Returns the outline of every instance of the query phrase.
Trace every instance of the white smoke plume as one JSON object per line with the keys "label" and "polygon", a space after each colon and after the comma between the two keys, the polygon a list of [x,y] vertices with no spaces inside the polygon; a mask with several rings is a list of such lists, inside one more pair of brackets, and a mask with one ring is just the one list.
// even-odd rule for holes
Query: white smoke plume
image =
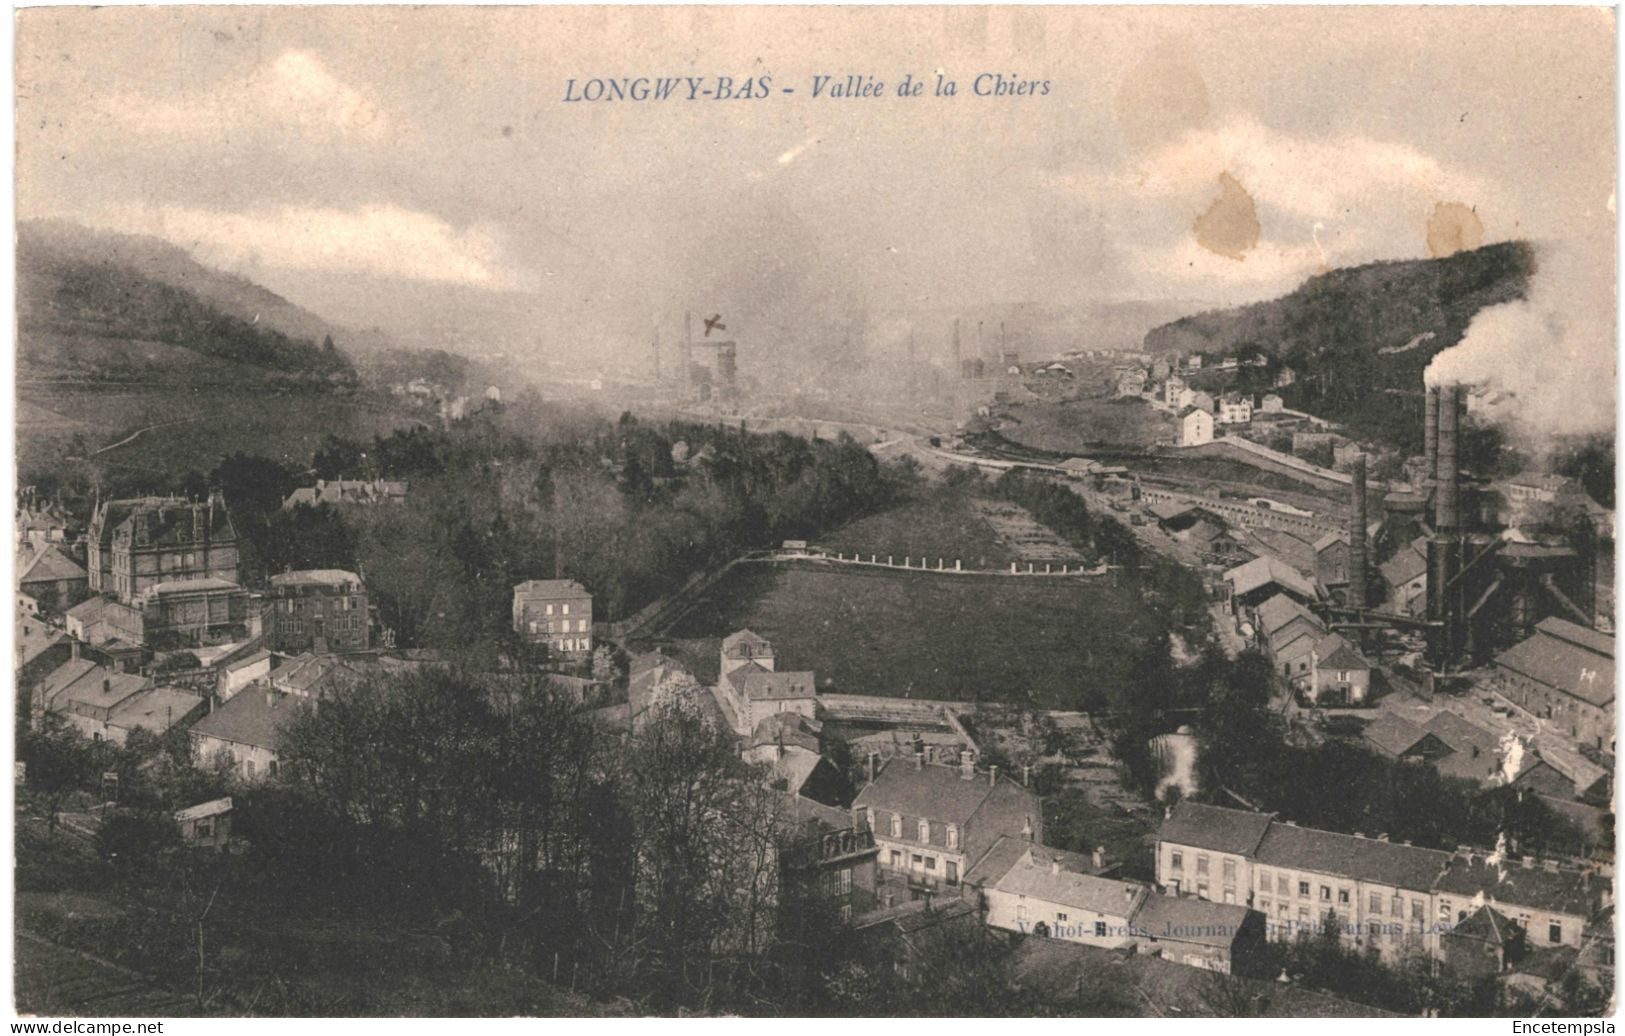
{"label": "white smoke plume", "polygon": [[1613,268],[1583,260],[1578,254],[1544,246],[1537,249],[1537,263],[1526,298],[1481,310],[1472,320],[1461,342],[1434,357],[1424,376],[1429,386],[1450,383],[1484,387],[1485,407],[1474,411],[1476,419],[1500,425],[1519,447],[1539,458],[1560,438],[1613,433],[1616,417],[1615,285]]}

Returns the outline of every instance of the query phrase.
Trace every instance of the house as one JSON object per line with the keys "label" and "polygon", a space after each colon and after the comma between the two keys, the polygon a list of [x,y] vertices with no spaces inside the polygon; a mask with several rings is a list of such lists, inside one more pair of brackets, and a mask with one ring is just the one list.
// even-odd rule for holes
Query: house
{"label": "house", "polygon": [[1178,437],[1178,445],[1185,446],[1202,445],[1213,441],[1213,418],[1210,410],[1196,405],[1191,405],[1180,411],[1177,419]]}
{"label": "house", "polygon": [[1003,836],[1042,845],[1043,820],[1040,801],[1034,793],[993,768],[982,774],[975,769],[973,756],[966,751],[957,766],[925,761],[922,753],[911,760],[895,758],[886,763],[856,797],[853,807],[875,834],[882,870],[907,876],[922,888],[958,887],[962,876]]}
{"label": "house", "polygon": [[1235,393],[1226,393],[1221,398],[1218,419],[1218,423],[1229,425],[1247,424],[1251,422],[1253,413],[1253,401],[1250,395]]}
{"label": "house", "polygon": [[658,652],[648,652],[632,657],[629,667],[628,696],[628,723],[634,732],[642,727],[650,710],[680,693],[694,694],[701,688],[685,664],[677,659]]}
{"label": "house", "polygon": [[222,496],[216,489],[202,502],[180,497],[152,497],[106,501],[98,507],[91,523],[87,545],[89,589],[113,596],[123,604],[135,606],[143,593],[155,586],[195,580],[218,580],[231,584],[238,583],[238,551],[236,534]]}
{"label": "house", "polygon": [[583,657],[592,652],[592,596],[578,581],[565,579],[526,581],[515,586],[513,592],[513,630],[531,644],[545,646],[549,651],[566,656]]}
{"label": "house", "polygon": [[1183,965],[1228,974],[1248,971],[1248,965],[1264,948],[1266,923],[1262,914],[1245,906],[1212,902],[1198,898],[1149,895],[1131,922],[1142,950]]}
{"label": "house", "polygon": [[1159,831],[1156,861],[1156,882],[1168,895],[1185,896],[1229,904],[1248,904],[1250,888],[1247,866],[1271,824],[1272,815],[1206,805],[1183,799],[1170,809]]}
{"label": "house", "polygon": [[141,643],[151,649],[160,650],[211,645],[252,639],[260,635],[262,615],[258,598],[231,580],[215,577],[160,581],[146,585],[130,603],[141,612]]}
{"label": "house", "polygon": [[1277,821],[1271,823],[1252,861],[1255,887],[1253,906],[1272,920],[1267,930],[1271,938],[1287,939],[1334,924],[1345,943],[1371,946],[1390,962],[1417,948],[1437,955],[1437,932],[1429,927],[1433,886],[1449,858],[1449,853],[1365,837],[1319,830]]}
{"label": "house", "polygon": [[1611,771],[1590,761],[1552,737],[1538,737],[1524,754],[1525,765],[1513,783],[1546,796],[1565,799],[1577,799],[1596,806],[1610,806],[1613,796],[1613,775]]}
{"label": "house", "polygon": [[276,776],[280,769],[281,735],[306,706],[298,699],[268,688],[263,691],[239,693],[197,721],[191,728],[195,765],[205,769],[224,765],[240,779],[251,781]]}
{"label": "house", "polygon": [[1135,941],[1130,922],[1146,898],[1149,890],[1141,884],[1095,875],[1092,857],[1026,843],[1017,859],[981,885],[988,925],[1012,931],[1109,948],[1131,945]]}
{"label": "house", "polygon": [[1265,413],[1281,413],[1284,409],[1284,401],[1280,395],[1273,393],[1268,393],[1262,396],[1260,410]]}
{"label": "house", "polygon": [[1503,694],[1546,723],[1547,730],[1555,729],[1576,741],[1612,751],[1614,743],[1614,698],[1615,678],[1614,637],[1553,616],[1537,623],[1534,635],[1498,655],[1494,663],[1497,681]]}
{"label": "house", "polygon": [[1330,633],[1315,643],[1313,651],[1311,694],[1316,704],[1355,705],[1364,703],[1370,693],[1371,664],[1342,635]]}
{"label": "house", "polygon": [[273,669],[279,660],[277,656],[264,648],[220,664],[217,669],[215,694],[222,702],[228,700],[245,687],[258,682],[267,682]]}
{"label": "house", "polygon": [[1146,371],[1142,368],[1134,368],[1119,374],[1116,383],[1116,394],[1120,397],[1142,396],[1146,390],[1147,382]]}
{"label": "house", "polygon": [[89,582],[86,570],[66,555],[55,544],[47,543],[18,560],[17,588],[34,599],[48,612],[60,612],[84,598],[88,592]]}
{"label": "house", "polygon": [[1252,609],[1278,594],[1283,594],[1304,604],[1317,599],[1316,587],[1293,567],[1270,555],[1263,555],[1227,571],[1221,577],[1228,585],[1232,606],[1235,610]]}
{"label": "house", "polygon": [[1612,886],[1608,877],[1552,860],[1540,861],[1528,856],[1514,862],[1498,854],[1458,850],[1449,856],[1446,867],[1436,881],[1437,917],[1441,924],[1462,924],[1480,906],[1491,905],[1526,932],[1530,949],[1560,946],[1580,949],[1588,920],[1605,905]]}
{"label": "house", "polygon": [[270,688],[282,694],[301,699],[319,699],[330,693],[363,681],[374,667],[361,658],[351,658],[330,654],[306,653],[272,667],[267,677]]}
{"label": "house", "polygon": [[74,657],[47,676],[35,690],[34,710],[58,715],[89,739],[123,745],[131,732],[141,728],[160,735],[177,726],[183,726],[206,709],[206,702],[199,696],[176,688],[152,686],[150,679],[139,674],[119,672],[81,657]]}
{"label": "house", "polygon": [[230,796],[195,805],[176,812],[174,817],[183,842],[194,847],[224,849],[230,841],[231,817],[233,806]]}
{"label": "house", "polygon": [[[1273,659],[1281,648],[1290,643],[1301,634],[1309,634],[1316,638],[1324,636],[1326,631],[1322,621],[1300,601],[1283,593],[1278,593],[1261,602],[1253,612],[1255,631],[1259,644]],[[1283,670],[1283,675],[1290,676],[1291,672]]]}
{"label": "house", "polygon": [[1521,958],[1526,944],[1525,933],[1520,926],[1492,906],[1483,905],[1458,924],[1444,927],[1440,939],[1442,960],[1457,976],[1471,978],[1500,975]]}
{"label": "house", "polygon": [[1163,382],[1163,402],[1167,407],[1177,410],[1187,405],[1189,389],[1185,379],[1176,374],[1169,374]]}
{"label": "house", "polygon": [[745,761],[767,767],[775,784],[781,784],[786,792],[826,804],[840,800],[850,790],[841,772],[823,756],[820,735],[822,724],[817,720],[795,712],[782,712],[764,716],[748,738],[741,754]]}
{"label": "house", "polygon": [[267,603],[266,644],[272,650],[290,655],[306,651],[349,650],[366,650],[370,644],[369,604],[366,588],[358,576],[345,570],[322,569],[284,572],[271,577]]}
{"label": "house", "polygon": [[1185,360],[1186,369],[1194,371],[1202,369],[1203,365],[1203,356],[1199,353],[1192,353]]}
{"label": "house", "polygon": [[777,825],[784,839],[779,857],[783,887],[798,885],[815,888],[826,904],[835,906],[844,922],[873,911],[879,904],[878,850],[871,831],[854,824],[848,812],[790,793]]}
{"label": "house", "polygon": [[379,479],[369,480],[330,480],[318,479],[313,486],[297,488],[283,502],[282,509],[289,510],[299,506],[373,505],[404,502],[407,495],[408,483],[404,481]]}
{"label": "house", "polygon": [[759,662],[752,661],[728,670],[717,683],[717,696],[735,734],[748,736],[764,718],[774,713],[795,712],[811,719],[817,714],[816,675],[810,671],[775,671]]}
{"label": "house", "polygon": [[57,501],[42,501],[32,489],[26,489],[19,495],[23,498],[17,509],[14,520],[15,548],[20,551],[27,550],[37,550],[48,545],[65,545],[69,539],[69,531],[72,520],[65,508]]}

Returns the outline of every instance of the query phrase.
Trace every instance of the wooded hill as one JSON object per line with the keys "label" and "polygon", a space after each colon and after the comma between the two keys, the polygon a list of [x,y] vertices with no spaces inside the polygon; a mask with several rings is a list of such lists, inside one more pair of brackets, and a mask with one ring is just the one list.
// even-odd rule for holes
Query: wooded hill
{"label": "wooded hill", "polygon": [[1421,376],[1433,355],[1460,342],[1472,317],[1483,308],[1523,297],[1536,264],[1533,248],[1517,241],[1492,245],[1441,259],[1385,262],[1331,271],[1314,277],[1282,298],[1232,309],[1200,313],[1154,328],[1145,338],[1145,347],[1151,352],[1200,352],[1213,359],[1262,354],[1271,360],[1266,368],[1253,368],[1236,383],[1243,390],[1264,391],[1282,366],[1293,368],[1298,382],[1281,392],[1289,405],[1346,424],[1355,432],[1407,449],[1420,450]]}

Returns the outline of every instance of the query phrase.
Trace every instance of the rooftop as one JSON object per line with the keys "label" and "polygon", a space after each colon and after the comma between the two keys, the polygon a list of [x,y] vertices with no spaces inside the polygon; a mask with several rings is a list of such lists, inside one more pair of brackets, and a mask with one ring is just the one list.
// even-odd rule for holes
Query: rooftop
{"label": "rooftop", "polygon": [[1276,822],[1270,826],[1257,851],[1257,863],[1342,876],[1410,890],[1429,890],[1451,856],[1447,852]]}
{"label": "rooftop", "polygon": [[17,582],[20,586],[38,582],[54,582],[87,579],[86,570],[52,545],[47,545],[19,564],[20,573],[17,577]]}
{"label": "rooftop", "polygon": [[519,583],[513,588],[516,594],[522,593],[535,598],[571,599],[591,596],[584,586],[575,580],[567,579],[553,579],[549,580],[530,580]]}
{"label": "rooftop", "polygon": [[262,692],[250,688],[237,694],[198,721],[192,728],[192,733],[248,746],[277,750],[282,732],[301,711],[301,700],[272,691]]}
{"label": "rooftop", "polygon": [[270,585],[275,588],[309,586],[323,586],[342,587],[359,585],[361,581],[356,574],[345,570],[329,569],[291,571],[271,576]]}
{"label": "rooftop", "polygon": [[1158,838],[1163,841],[1238,855],[1249,855],[1257,849],[1271,823],[1273,815],[1213,806],[1183,800],[1176,804],[1160,828]]}
{"label": "rooftop", "polygon": [[1219,947],[1229,947],[1249,915],[1249,909],[1243,905],[1216,903],[1196,897],[1149,895],[1132,920],[1132,927],[1160,941],[1182,942]]}
{"label": "rooftop", "polygon": [[1140,884],[1105,878],[1069,869],[1075,855],[1031,845],[1004,874],[990,882],[991,887],[1010,894],[1026,896],[1107,916],[1131,917],[1146,895],[1146,887]]}
{"label": "rooftop", "polygon": [[1272,583],[1307,598],[1314,598],[1316,594],[1313,585],[1295,569],[1279,559],[1264,555],[1225,572],[1223,578],[1232,584],[1234,594],[1246,594]]}
{"label": "rooftop", "polygon": [[1534,635],[1503,652],[1496,659],[1496,664],[1598,707],[1605,706],[1615,699],[1615,673],[1612,638],[1558,619],[1547,619],[1540,623]]}
{"label": "rooftop", "polygon": [[808,671],[780,672],[768,671],[758,666],[742,666],[728,674],[729,679],[740,692],[752,700],[784,700],[814,697],[816,693],[815,673]]}
{"label": "rooftop", "polygon": [[1491,854],[1459,853],[1448,856],[1448,865],[1437,881],[1436,889],[1438,893],[1470,897],[1483,896],[1484,901],[1583,917],[1588,917],[1600,900],[1600,893],[1609,886],[1608,879],[1599,876],[1593,881],[1580,871],[1560,867],[1550,871],[1543,862],[1495,860]]}
{"label": "rooftop", "polygon": [[1275,594],[1257,607],[1256,612],[1259,629],[1267,638],[1296,618],[1305,618],[1317,626],[1321,625],[1319,621],[1308,608],[1296,600],[1284,594]]}
{"label": "rooftop", "polygon": [[108,724],[129,730],[141,728],[162,734],[183,721],[204,704],[203,699],[196,694],[174,688],[163,687],[140,690],[113,708],[108,719]]}
{"label": "rooftop", "polygon": [[1428,736],[1428,732],[1417,724],[1393,712],[1383,711],[1362,732],[1362,737],[1390,755],[1396,757],[1403,756]]}
{"label": "rooftop", "polygon": [[[960,766],[924,762],[917,770],[910,759],[894,758],[886,763],[874,780],[862,789],[854,802],[855,806],[873,808],[903,815],[963,825],[975,814],[994,790],[989,775],[977,773],[969,779],[963,778]],[[1001,776],[1000,781],[1020,787],[1007,776]]]}
{"label": "rooftop", "polygon": [[201,803],[176,812],[173,816],[177,822],[185,822],[223,814],[232,810],[233,806],[231,797],[222,798]]}

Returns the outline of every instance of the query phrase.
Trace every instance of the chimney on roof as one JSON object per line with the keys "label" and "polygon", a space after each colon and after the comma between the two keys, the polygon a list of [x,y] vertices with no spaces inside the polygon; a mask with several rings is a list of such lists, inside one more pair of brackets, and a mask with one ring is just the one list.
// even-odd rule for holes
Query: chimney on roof
{"label": "chimney on roof", "polygon": [[990,786],[996,786],[998,775],[998,767],[994,765],[989,767]]}
{"label": "chimney on roof", "polygon": [[1092,865],[1094,869],[1099,870],[1103,868],[1104,862],[1104,847],[1096,847],[1091,854]]}
{"label": "chimney on roof", "polygon": [[876,777],[876,773],[878,753],[871,751],[868,755],[868,779],[870,783],[873,783]]}
{"label": "chimney on roof", "polygon": [[1031,768],[1030,764],[1023,764],[1022,773],[1022,782],[1024,788],[1030,786],[1030,774]]}
{"label": "chimney on roof", "polygon": [[275,694],[274,690],[268,687],[265,692],[266,704],[268,708],[275,708]]}
{"label": "chimney on roof", "polygon": [[974,768],[974,756],[968,751],[962,751],[960,757],[960,775],[963,780],[973,780],[975,775]]}
{"label": "chimney on roof", "polygon": [[111,694],[111,683],[110,678],[104,677],[102,681],[102,690],[104,694]]}
{"label": "chimney on roof", "polygon": [[1024,817],[1022,833],[1030,842],[1033,839],[1034,833],[1031,821],[1031,816]]}
{"label": "chimney on roof", "polygon": [[922,770],[924,757],[923,752],[916,751],[913,756],[915,770]]}
{"label": "chimney on roof", "polygon": [[927,762],[935,763],[936,759],[936,745],[925,745],[925,756]]}
{"label": "chimney on roof", "polygon": [[1125,901],[1131,901],[1135,898],[1136,890],[1135,886],[1126,884],[1123,886]]}
{"label": "chimney on roof", "polygon": [[1059,859],[1052,858],[1050,868],[1051,874],[1058,876],[1061,868]]}
{"label": "chimney on roof", "polygon": [[77,661],[81,656],[81,642],[76,638],[71,638],[71,658]]}

